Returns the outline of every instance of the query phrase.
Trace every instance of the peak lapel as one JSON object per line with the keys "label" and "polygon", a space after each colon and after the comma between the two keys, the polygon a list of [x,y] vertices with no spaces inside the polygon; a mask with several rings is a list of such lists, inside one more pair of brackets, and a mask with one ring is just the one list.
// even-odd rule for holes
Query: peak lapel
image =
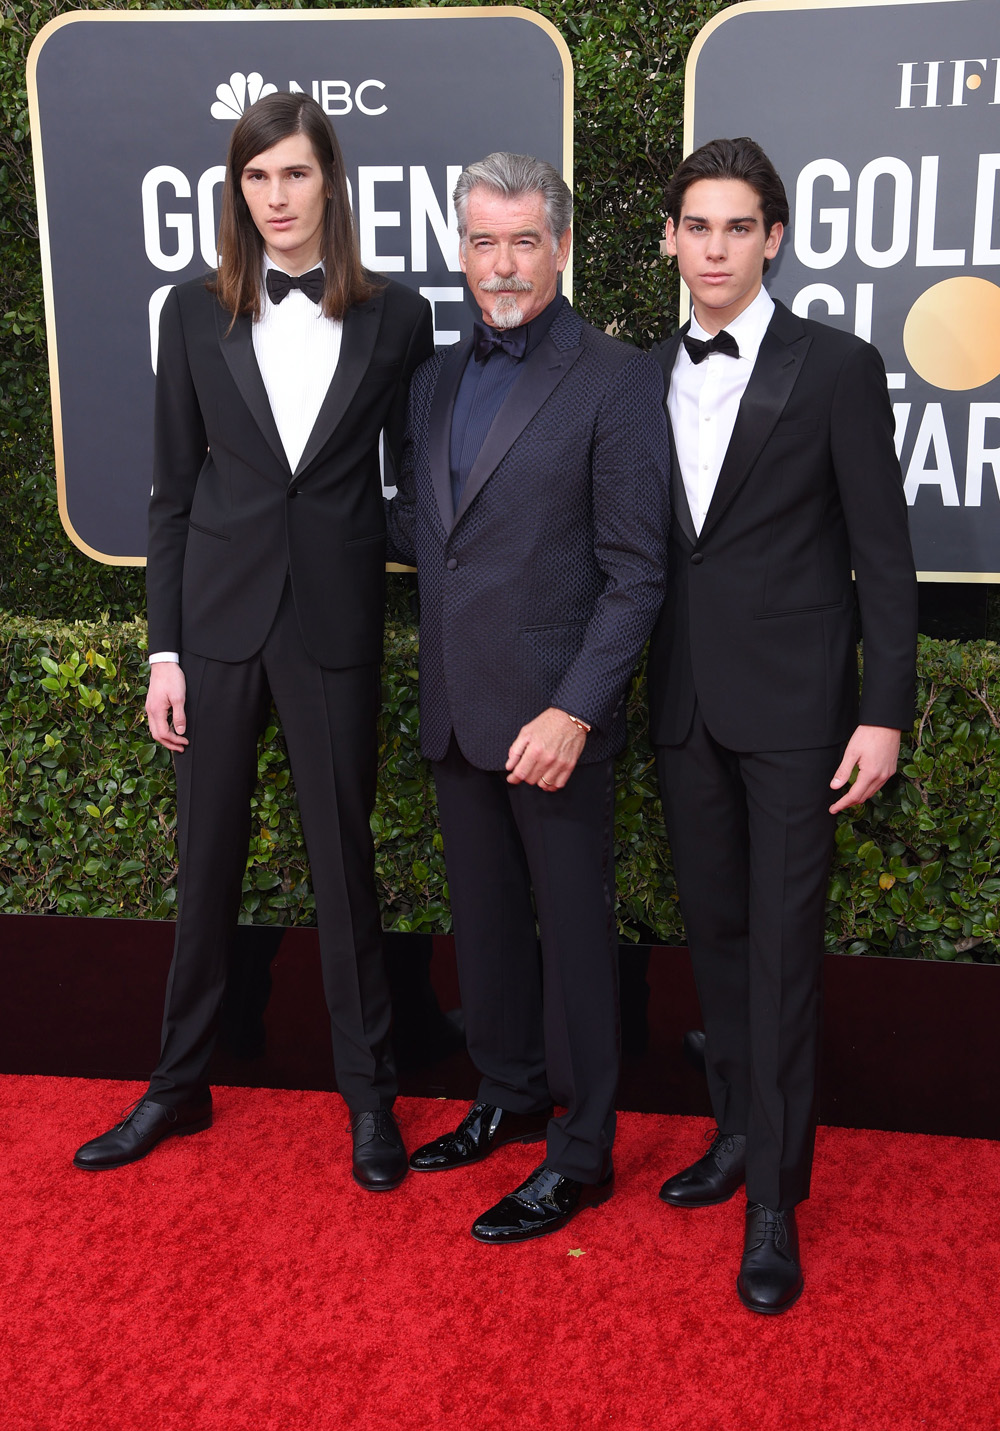
{"label": "peak lapel", "polygon": [[350,308],[344,316],[340,352],[336,369],[297,467],[295,476],[304,471],[322,450],[349,408],[373,355],[384,306],[384,292],[379,292],[367,303]]}
{"label": "peak lapel", "polygon": [[694,527],[679,462],[677,458],[675,441],[668,403],[669,390],[672,372],[681,346],[683,335],[688,331],[690,324],[686,323],[668,339],[658,345],[652,354],[660,365],[664,375],[664,408],[666,412],[671,466],[671,495],[672,519],[693,547],[697,543],[698,537]]}
{"label": "peak lapel", "polygon": [[446,355],[433,394],[428,422],[428,440],[430,471],[443,527],[447,534],[453,525],[454,514],[451,483],[450,454],[451,432],[455,400],[467,362],[472,350],[472,338],[453,346]]}
{"label": "peak lapel", "polygon": [[731,437],[700,537],[703,541],[741,488],[784,409],[800,371],[803,359],[812,341],[799,320],[782,306],[776,305],[775,313],[762,342],[751,377],[743,396]]}
{"label": "peak lapel", "polygon": [[557,347],[549,333],[523,361],[520,371],[507,397],[493,421],[467,480],[455,518],[456,525],[526,426],[537,413],[582,352],[581,346],[563,350]]}
{"label": "peak lapel", "polygon": [[231,331],[227,334],[229,315],[217,302],[214,306],[219,343],[229,371],[239,391],[266,441],[286,473],[290,474],[289,464],[273,416],[267,393],[254,353],[252,335],[252,320],[248,314],[238,315]]}

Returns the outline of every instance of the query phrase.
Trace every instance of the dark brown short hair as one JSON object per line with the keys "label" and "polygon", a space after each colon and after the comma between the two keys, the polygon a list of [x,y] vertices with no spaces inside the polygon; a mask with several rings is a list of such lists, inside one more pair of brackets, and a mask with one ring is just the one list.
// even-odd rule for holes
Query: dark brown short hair
{"label": "dark brown short hair", "polygon": [[221,210],[218,272],[210,284],[225,308],[233,314],[261,315],[260,296],[264,241],[251,216],[240,186],[243,172],[252,159],[292,135],[305,134],[320,165],[328,196],[324,223],[322,253],[325,266],[325,287],[321,302],[325,315],[341,319],[350,306],[370,298],[378,283],[363,269],[350,205],[342,153],[330,121],[318,103],[304,93],[275,92],[260,99],[246,110],[234,127],[228,150]]}
{"label": "dark brown short hair", "polygon": [[[739,180],[749,185],[757,194],[760,201],[766,233],[770,232],[776,222],[787,226],[789,219],[789,207],[783,183],[770,159],[756,142],[746,136],[735,139],[715,139],[703,145],[682,161],[667,186],[666,197],[667,213],[676,226],[679,222],[685,193],[692,184],[704,179]],[[766,259],[763,267],[766,272],[769,263]]]}

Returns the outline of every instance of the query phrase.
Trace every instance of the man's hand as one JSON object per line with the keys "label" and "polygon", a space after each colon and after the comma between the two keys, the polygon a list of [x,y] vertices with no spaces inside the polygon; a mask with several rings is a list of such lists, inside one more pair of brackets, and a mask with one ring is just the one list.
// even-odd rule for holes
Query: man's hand
{"label": "man's hand", "polygon": [[847,783],[856,765],[858,775],[843,797],[829,809],[834,815],[849,806],[863,804],[866,799],[880,789],[896,770],[900,744],[900,731],[892,728],[862,725],[858,727],[849,741],[840,764],[830,784],[832,789],[837,790]]}
{"label": "man's hand", "polygon": [[149,685],[145,706],[150,732],[154,739],[172,752],[179,753],[189,744],[184,735],[186,729],[185,710],[186,684],[184,675],[179,664],[173,661],[158,661],[151,665]]}
{"label": "man's hand", "polygon": [[521,729],[511,746],[506,764],[508,784],[529,783],[549,792],[563,788],[571,775],[586,742],[586,731],[574,722],[566,712],[556,708],[548,708]]}

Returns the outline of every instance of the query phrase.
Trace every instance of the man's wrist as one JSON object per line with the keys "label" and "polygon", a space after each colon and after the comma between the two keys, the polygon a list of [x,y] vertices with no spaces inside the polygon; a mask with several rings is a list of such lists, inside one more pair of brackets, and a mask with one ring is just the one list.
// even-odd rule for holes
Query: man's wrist
{"label": "man's wrist", "polygon": [[592,726],[579,717],[566,710],[562,711],[572,723],[586,734],[589,734],[592,728]]}

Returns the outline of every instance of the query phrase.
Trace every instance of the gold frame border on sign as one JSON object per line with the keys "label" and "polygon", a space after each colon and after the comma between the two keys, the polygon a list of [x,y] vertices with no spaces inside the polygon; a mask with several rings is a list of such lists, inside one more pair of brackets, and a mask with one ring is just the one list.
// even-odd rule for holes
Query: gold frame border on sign
{"label": "gold frame border on sign", "polygon": [[[686,157],[693,149],[696,66],[702,49],[709,36],[729,19],[757,12],[780,11],[805,11],[834,8],[847,9],[938,4],[943,0],[744,0],[710,19],[695,38],[685,66],[685,84],[683,152]],[[917,571],[917,579],[922,582],[982,584],[1000,583],[1000,573]],[[685,286],[681,284],[679,317],[682,323],[688,320],[690,309],[690,296]],[[965,4],[965,0],[947,0],[947,3]]]}
{"label": "gold frame border on sign", "polygon": [[[486,18],[509,17],[523,19],[545,31],[552,40],[563,66],[562,173],[568,185],[573,189],[573,72],[570,51],[560,32],[548,19],[518,5],[421,7],[374,10],[180,11],[73,11],[54,18],[43,27],[30,47],[26,70],[29,114],[39,227],[58,502],[61,524],[75,546],[92,558],[110,566],[145,566],[146,558],[114,556],[96,550],[81,538],[70,522],[66,494],[57,343],[41,127],[36,80],[37,61],[46,42],[59,29],[75,23],[233,23],[359,20]],[[573,300],[572,258],[563,277],[563,292]],[[389,570],[412,570],[391,565]]]}

